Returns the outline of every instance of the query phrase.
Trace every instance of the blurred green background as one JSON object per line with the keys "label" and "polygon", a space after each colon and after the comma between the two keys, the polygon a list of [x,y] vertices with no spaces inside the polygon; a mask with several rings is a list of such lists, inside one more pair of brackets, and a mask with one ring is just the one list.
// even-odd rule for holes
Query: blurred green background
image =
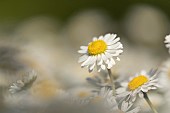
{"label": "blurred green background", "polygon": [[136,4],[146,4],[151,5],[158,8],[164,12],[169,16],[170,16],[170,12],[169,8],[170,4],[170,1],[166,0],[47,0],[21,0],[1,0],[0,3],[0,21],[18,21],[34,16],[41,15],[46,16],[50,16],[58,19],[58,18],[62,20],[62,21],[67,20],[68,17],[75,13],[85,9],[100,9],[106,11],[108,14],[117,19],[121,19],[124,14],[130,7]]}

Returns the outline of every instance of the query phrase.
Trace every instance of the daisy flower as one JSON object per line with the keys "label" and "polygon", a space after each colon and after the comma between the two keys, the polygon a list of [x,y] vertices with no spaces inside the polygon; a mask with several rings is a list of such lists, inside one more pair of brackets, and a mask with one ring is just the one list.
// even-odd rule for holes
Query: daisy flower
{"label": "daisy flower", "polygon": [[109,109],[109,113],[114,113],[112,112],[121,113],[135,113],[139,112],[140,108],[139,110],[139,107],[137,107],[133,109],[130,110],[130,108],[131,108],[133,104],[131,103],[129,103],[125,101],[123,101],[120,108],[119,109],[117,102],[116,103],[116,98],[117,97],[113,96],[113,90],[110,90],[110,88],[104,87],[102,87],[100,91],[94,95],[94,97],[90,100],[93,102],[98,102],[102,104],[108,111]]}
{"label": "daisy flower", "polygon": [[96,65],[99,72],[101,69],[105,70],[106,68],[109,69],[114,65],[115,65],[115,59],[119,61],[120,60],[118,56],[123,52],[123,46],[121,42],[119,42],[120,38],[118,37],[116,38],[117,35],[115,34],[107,34],[104,36],[99,36],[99,38],[94,37],[92,42],[89,43],[88,46],[81,46],[80,49],[82,49],[77,52],[83,55],[80,57],[78,62],[81,63],[81,67],[87,67],[90,73],[94,69]]}
{"label": "daisy flower", "polygon": [[18,80],[10,86],[9,91],[12,95],[13,94],[19,92],[23,90],[25,90],[31,87],[34,82],[35,81],[37,77],[37,73],[33,70],[30,72],[29,72],[27,76],[23,76],[25,77],[21,80]]}
{"label": "daisy flower", "polygon": [[164,87],[162,89],[166,90],[164,91],[167,92],[167,87],[169,89],[170,75],[170,59],[168,59],[164,62],[163,63],[160,68],[160,73],[161,71],[159,78],[160,84]]}
{"label": "daisy flower", "polygon": [[164,44],[165,43],[167,44],[165,45],[167,49],[168,47],[169,51],[170,54],[170,35],[167,35],[165,38]]}
{"label": "daisy flower", "polygon": [[157,70],[151,70],[147,73],[146,71],[142,71],[138,74],[137,74],[132,78],[130,78],[129,82],[124,82],[120,84],[122,86],[116,90],[117,96],[120,97],[125,97],[123,98],[127,100],[125,101],[129,101],[134,102],[136,100],[136,96],[139,95],[139,97],[144,97],[143,93],[147,93],[149,90],[156,89],[161,86],[159,85],[157,75],[158,75]]}

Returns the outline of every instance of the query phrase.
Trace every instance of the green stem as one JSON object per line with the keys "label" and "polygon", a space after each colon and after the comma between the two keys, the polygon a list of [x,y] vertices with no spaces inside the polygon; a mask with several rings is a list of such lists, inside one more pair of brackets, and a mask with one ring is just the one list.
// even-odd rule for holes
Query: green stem
{"label": "green stem", "polygon": [[154,113],[158,113],[151,102],[147,94],[148,93],[143,92],[144,96],[144,98]]}
{"label": "green stem", "polygon": [[116,95],[115,92],[115,88],[114,79],[112,74],[111,69],[108,69],[108,73],[110,78],[111,86],[112,84],[113,95],[115,96]]}

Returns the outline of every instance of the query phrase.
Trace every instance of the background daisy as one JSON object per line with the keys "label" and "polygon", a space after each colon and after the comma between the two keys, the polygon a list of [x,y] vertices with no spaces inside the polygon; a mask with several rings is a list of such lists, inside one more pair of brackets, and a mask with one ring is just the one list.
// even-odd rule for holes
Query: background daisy
{"label": "background daisy", "polygon": [[169,51],[170,54],[170,50],[169,47],[170,49],[170,35],[167,35],[165,38],[164,44],[165,43],[167,44],[165,45],[167,49],[168,47]]}

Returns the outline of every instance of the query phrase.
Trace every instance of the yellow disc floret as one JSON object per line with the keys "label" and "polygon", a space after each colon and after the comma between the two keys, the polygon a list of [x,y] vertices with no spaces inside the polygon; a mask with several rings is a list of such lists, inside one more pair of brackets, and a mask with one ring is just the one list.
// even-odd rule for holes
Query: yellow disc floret
{"label": "yellow disc floret", "polygon": [[91,42],[88,46],[88,53],[91,55],[97,55],[103,53],[104,53],[107,48],[107,44],[102,40],[99,40]]}
{"label": "yellow disc floret", "polygon": [[140,86],[147,82],[148,82],[148,78],[146,76],[142,75],[139,76],[134,78],[129,82],[128,87],[130,90],[134,90],[138,88]]}

